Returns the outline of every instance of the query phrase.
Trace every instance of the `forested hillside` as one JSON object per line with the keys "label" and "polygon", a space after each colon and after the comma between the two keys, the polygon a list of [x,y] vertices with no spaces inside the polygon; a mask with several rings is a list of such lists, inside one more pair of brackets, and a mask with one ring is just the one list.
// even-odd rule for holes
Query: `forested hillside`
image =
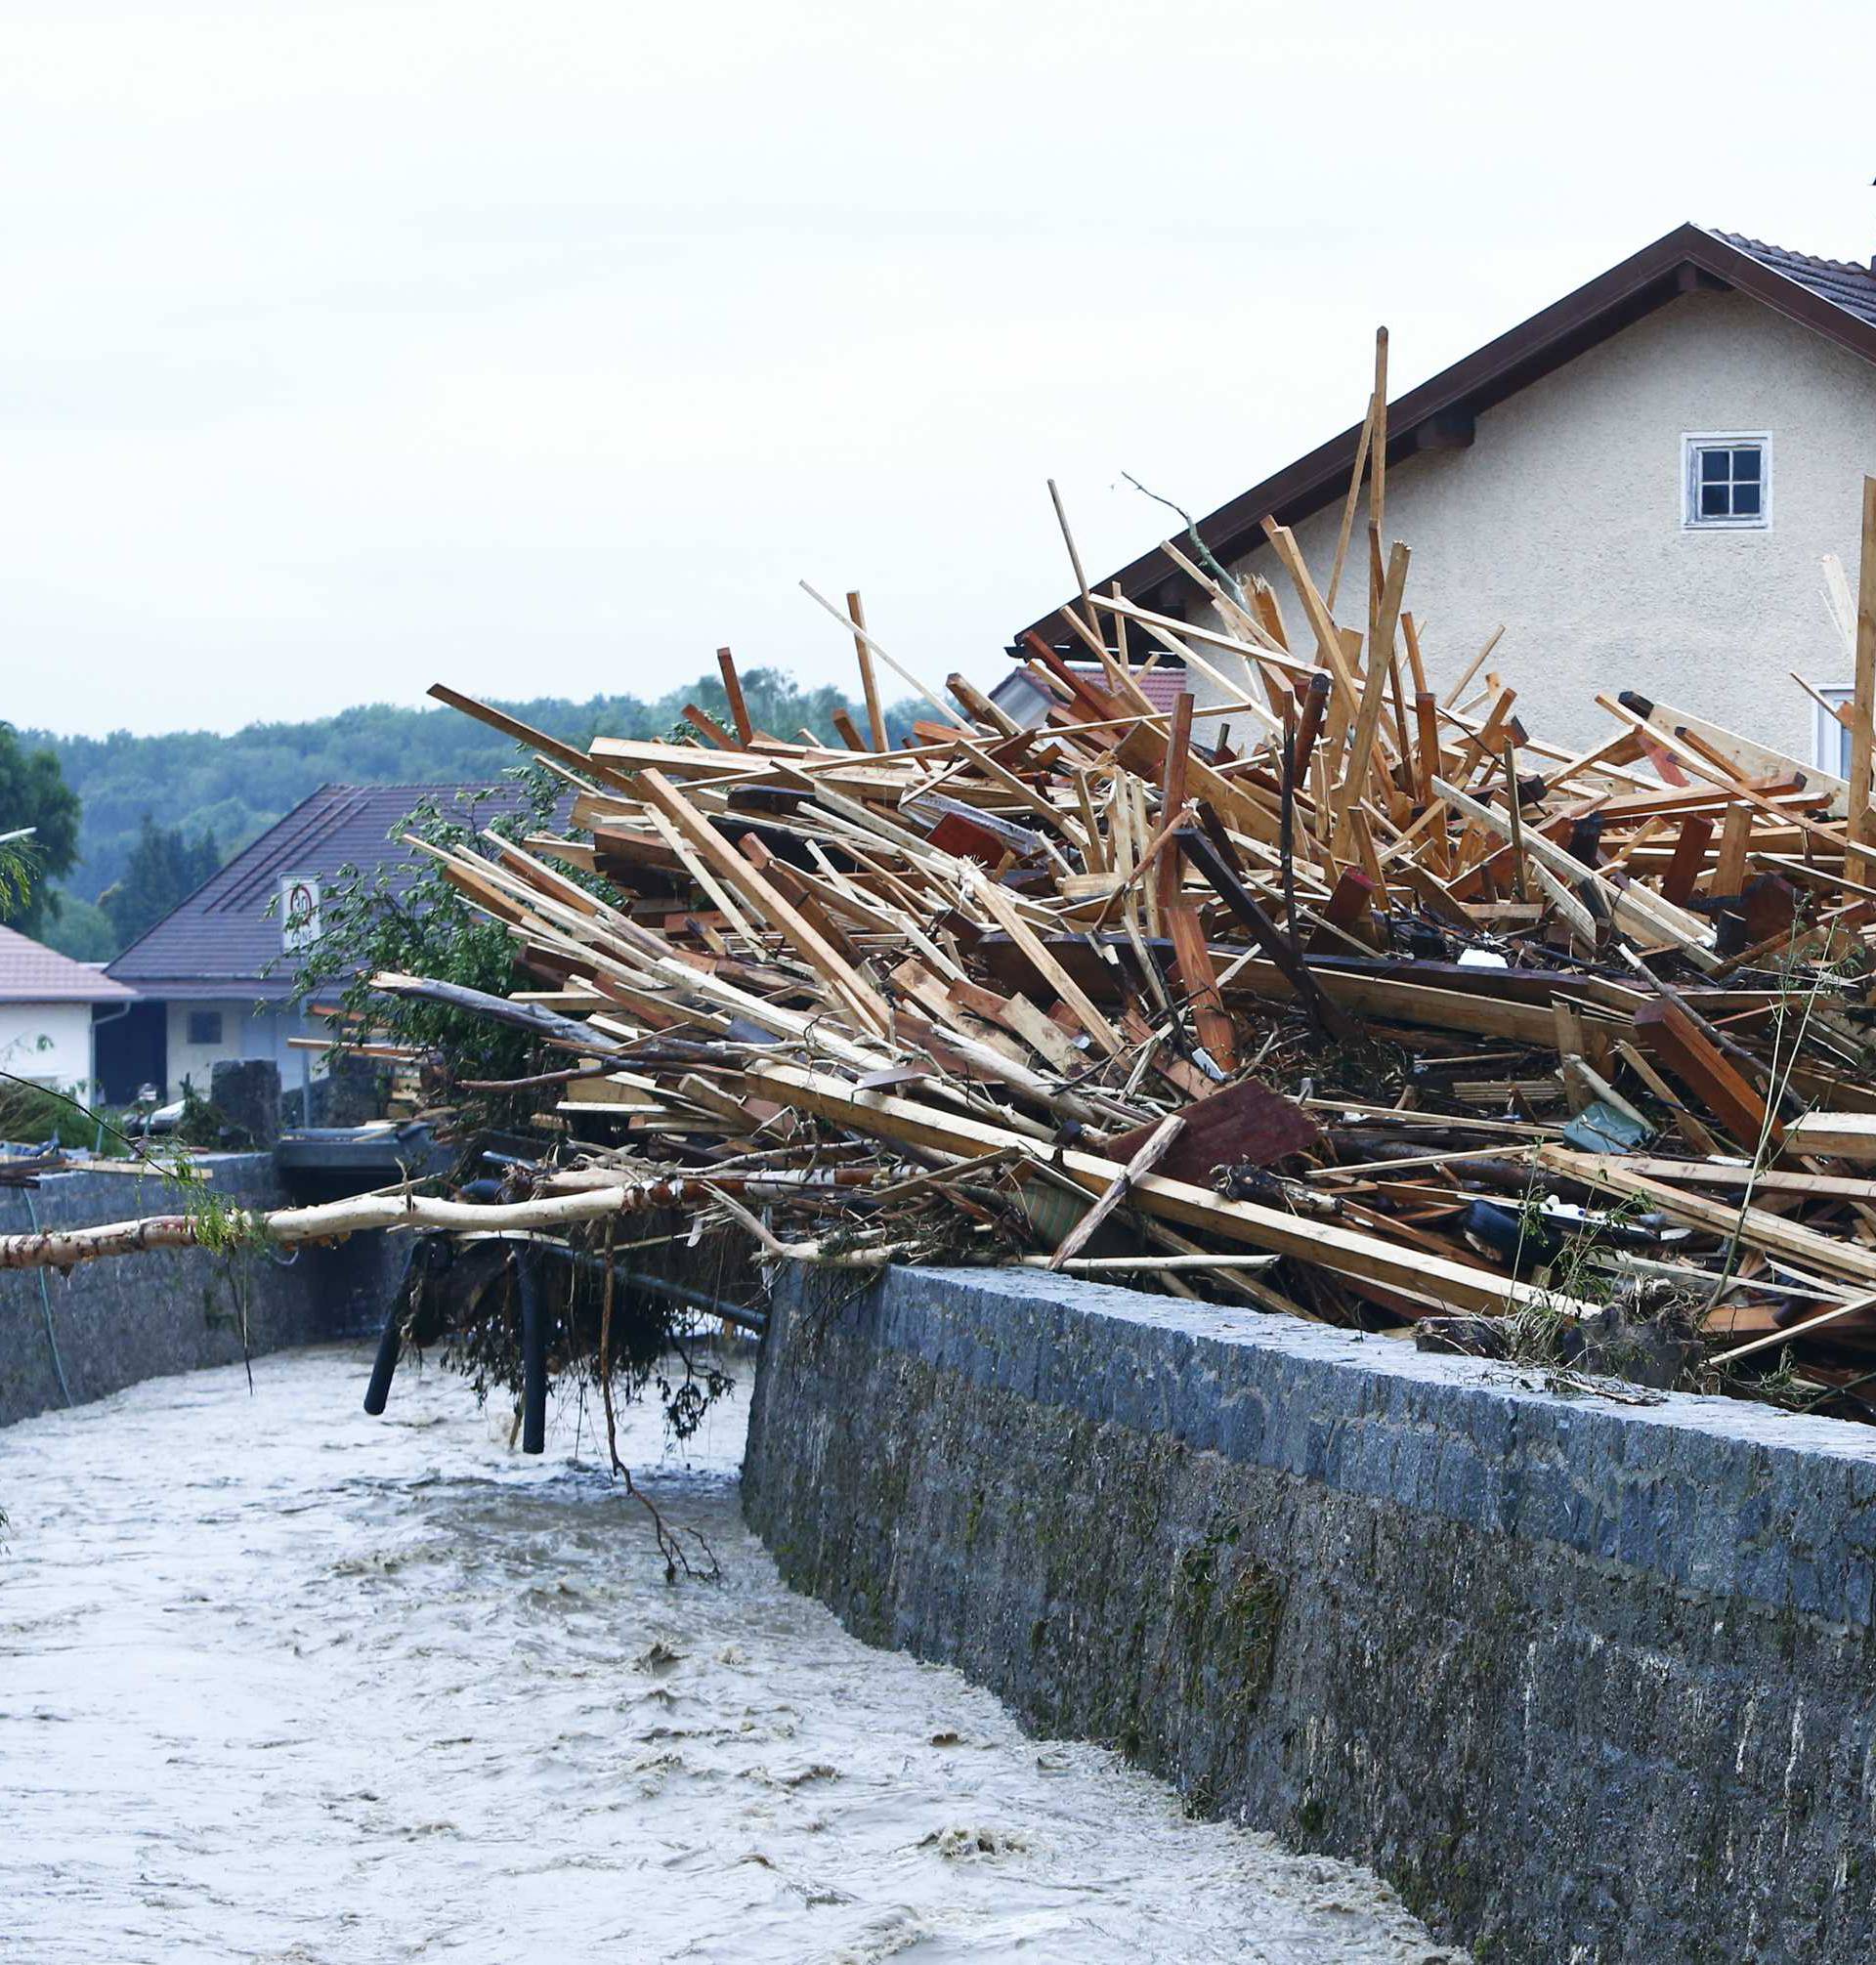
{"label": "forested hillside", "polygon": [[[144,911],[111,896],[142,844],[147,868],[154,849],[145,822],[151,822],[170,860],[193,874],[222,863],[323,783],[448,783],[494,778],[519,760],[514,744],[455,709],[371,705],[303,723],[257,724],[226,736],[204,731],[86,738],[21,729],[22,747],[54,750],[66,782],[82,800],[77,862],[62,882],[65,918],[43,929],[47,939],[87,960],[112,955]],[[581,745],[596,734],[659,738],[673,729],[686,703],[695,703],[727,725],[730,719],[721,680],[708,674],[651,703],[625,696],[506,702],[501,706],[542,732]],[[803,690],[782,670],[755,669],[742,677],[751,716],[758,727],[789,738],[804,727],[837,744],[831,715],[849,702],[832,688]],[[908,730],[916,709],[907,704],[888,715],[896,735]]]}

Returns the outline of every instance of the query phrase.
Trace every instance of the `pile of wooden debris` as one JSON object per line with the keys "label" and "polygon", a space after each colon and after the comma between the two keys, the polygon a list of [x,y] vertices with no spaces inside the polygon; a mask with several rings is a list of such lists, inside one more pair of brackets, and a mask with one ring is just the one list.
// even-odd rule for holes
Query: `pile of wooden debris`
{"label": "pile of wooden debris", "polygon": [[[1664,705],[1606,697],[1607,738],[1572,754],[1522,730],[1507,681],[1430,689],[1405,598],[1406,547],[1377,566],[1366,632],[1339,625],[1283,528],[1269,527],[1295,596],[1233,591],[1170,545],[1218,620],[1206,628],[1086,592],[1067,618],[1090,658],[1073,665],[1037,640],[1014,687],[988,698],[957,675],[905,749],[845,724],[843,749],[751,728],[725,654],[733,730],[693,709],[700,744],[560,746],[448,691],[438,694],[516,736],[576,788],[577,838],[542,836],[448,858],[447,877],[510,930],[537,987],[508,1004],[569,1057],[551,1102],[564,1138],[528,1183],[538,1198],[631,1189],[746,1230],[764,1259],[1022,1262],[1382,1331],[1437,1323],[1444,1341],[1514,1352],[1539,1323],[1554,1358],[1621,1363],[1613,1321],[1648,1370],[1684,1376],[1803,1365],[1802,1396],[1876,1418],[1876,1182],[1867,976],[1876,911],[1868,788],[1875,616],[1868,560],[1850,784]],[[1221,696],[1159,708],[1143,687],[1147,650]],[[854,619],[868,703],[880,645]],[[380,977],[388,992],[436,994],[425,978]]]}
{"label": "pile of wooden debris", "polygon": [[[1087,660],[1070,663],[1038,639],[994,696],[954,675],[905,748],[887,748],[874,663],[906,676],[849,607],[872,729],[841,719],[841,745],[752,728],[727,652],[721,663],[734,728],[692,708],[695,743],[562,745],[448,689],[435,694],[515,737],[573,788],[570,833],[439,854],[459,892],[511,931],[531,988],[490,999],[419,976],[380,976],[379,988],[500,1015],[540,1037],[543,1151],[494,1209],[385,1198],[276,1218],[276,1236],[342,1232],[373,1208],[412,1223],[544,1228],[672,1207],[751,1237],[757,1260],[1015,1262],[1486,1350],[1608,1370],[1631,1340],[1641,1376],[1714,1386],[1772,1379],[1781,1397],[1876,1419],[1876,1103],[1869,1034],[1876,857],[1869,794],[1876,668],[1876,484],[1868,490],[1851,779],[1835,779],[1667,705],[1609,696],[1603,741],[1573,751],[1524,731],[1489,650],[1443,693],[1429,686],[1406,594],[1409,552],[1369,529],[1369,619],[1343,626],[1283,527],[1266,526],[1287,588],[1238,587],[1168,543],[1214,625],[1175,620],[1087,589],[1064,614]],[[1148,692],[1158,670],[1207,682],[1215,702]],[[52,1252],[0,1248],[0,1261],[83,1260],[79,1236]]]}

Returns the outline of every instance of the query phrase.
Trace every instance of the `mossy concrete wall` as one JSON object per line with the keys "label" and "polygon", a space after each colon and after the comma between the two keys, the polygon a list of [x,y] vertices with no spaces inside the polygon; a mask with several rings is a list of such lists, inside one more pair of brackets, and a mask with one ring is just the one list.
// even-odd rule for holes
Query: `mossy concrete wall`
{"label": "mossy concrete wall", "polygon": [[[244,1343],[249,1355],[343,1335],[382,1318],[389,1285],[385,1264],[397,1256],[375,1232],[329,1250],[305,1250],[287,1263],[265,1251],[221,1256],[198,1250],[154,1252],[82,1264],[65,1276],[51,1271],[0,1271],[0,1425],[66,1404],[97,1399],[147,1378],[241,1360]],[[176,1190],[158,1178],[89,1172],[46,1175],[37,1187],[0,1187],[0,1234],[80,1225],[183,1212]],[[212,1161],[211,1192],[237,1206],[268,1209],[287,1204],[269,1154],[217,1155]]]}
{"label": "mossy concrete wall", "polygon": [[1031,1274],[897,1270],[869,1290],[827,1277],[783,1285],[764,1341],[745,1482],[746,1510],[791,1583],[826,1600],[862,1638],[954,1665],[1002,1693],[1039,1733],[1108,1739],[1175,1781],[1195,1805],[1376,1866],[1435,1928],[1492,1959],[1569,1961],[1864,1960],[1876,1956],[1875,1431],[1716,1399],[1674,1397],[1645,1405],[1552,1392],[1528,1374],[1293,1322]]}

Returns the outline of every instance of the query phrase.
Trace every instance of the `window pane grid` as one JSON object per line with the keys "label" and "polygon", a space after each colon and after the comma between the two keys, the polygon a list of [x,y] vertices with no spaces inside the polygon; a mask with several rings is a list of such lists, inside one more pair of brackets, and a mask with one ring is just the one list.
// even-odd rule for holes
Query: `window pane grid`
{"label": "window pane grid", "polygon": [[1764,449],[1760,443],[1746,444],[1704,444],[1691,446],[1688,496],[1690,524],[1762,524],[1764,519]]}

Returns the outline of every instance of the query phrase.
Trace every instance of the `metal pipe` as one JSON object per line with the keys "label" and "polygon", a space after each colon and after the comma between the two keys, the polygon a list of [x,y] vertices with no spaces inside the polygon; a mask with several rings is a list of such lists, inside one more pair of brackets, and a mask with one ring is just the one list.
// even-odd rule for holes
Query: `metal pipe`
{"label": "metal pipe", "polygon": [[[667,1278],[633,1271],[627,1266],[614,1263],[614,1271],[620,1284],[628,1290],[639,1290],[670,1300],[716,1316],[759,1336],[767,1327],[766,1315],[724,1300],[712,1294]],[[607,1266],[604,1257],[548,1240],[532,1244],[537,1253],[556,1256],[580,1267],[603,1272]]]}

